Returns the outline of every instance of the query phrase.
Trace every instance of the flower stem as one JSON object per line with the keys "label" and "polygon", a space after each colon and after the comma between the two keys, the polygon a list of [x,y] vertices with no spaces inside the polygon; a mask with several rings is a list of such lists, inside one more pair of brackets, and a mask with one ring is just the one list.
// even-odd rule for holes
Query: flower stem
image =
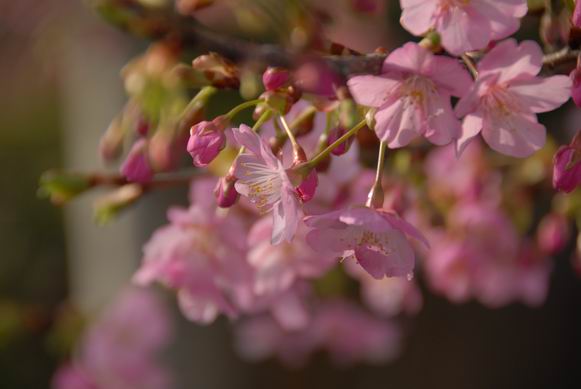
{"label": "flower stem", "polygon": [[478,76],[478,72],[475,64],[473,60],[466,54],[462,54],[461,58],[470,72],[473,78],[476,79]]}
{"label": "flower stem", "polygon": [[363,120],[357,124],[334,142],[319,153],[309,161],[306,163],[309,167],[313,168],[315,167],[330,154],[332,150],[333,150],[349,139],[352,136],[357,133],[357,131],[364,127],[367,121]]}
{"label": "flower stem", "polygon": [[368,195],[368,199],[366,203],[366,207],[380,208],[383,206],[384,198],[384,193],[382,187],[382,180],[385,161],[385,155],[387,147],[385,142],[381,141],[379,147],[378,160],[376,174],[374,183]]}
{"label": "flower stem", "polygon": [[233,108],[227,113],[225,115],[228,119],[232,119],[243,110],[257,105],[264,101],[261,99],[253,99],[255,100],[251,100],[244,102],[237,106]]}
{"label": "flower stem", "polygon": [[297,141],[294,135],[294,134],[290,128],[283,115],[280,115],[279,118],[284,130],[285,130],[287,136],[291,143],[293,150],[300,148],[300,146]]}

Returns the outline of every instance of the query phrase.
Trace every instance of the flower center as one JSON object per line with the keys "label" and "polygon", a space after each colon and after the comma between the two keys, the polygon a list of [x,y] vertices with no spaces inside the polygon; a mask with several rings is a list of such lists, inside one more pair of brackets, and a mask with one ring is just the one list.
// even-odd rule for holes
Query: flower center
{"label": "flower center", "polygon": [[245,173],[247,178],[240,181],[244,184],[248,186],[249,190],[248,198],[257,208],[262,213],[266,213],[270,211],[273,205],[281,199],[282,183],[281,173],[271,169],[263,165],[255,163],[245,163],[241,165],[249,170]]}
{"label": "flower center", "polygon": [[373,251],[378,252],[386,256],[392,254],[394,251],[391,246],[391,241],[387,233],[376,233],[365,229],[361,229],[357,241],[357,246],[363,246]]}

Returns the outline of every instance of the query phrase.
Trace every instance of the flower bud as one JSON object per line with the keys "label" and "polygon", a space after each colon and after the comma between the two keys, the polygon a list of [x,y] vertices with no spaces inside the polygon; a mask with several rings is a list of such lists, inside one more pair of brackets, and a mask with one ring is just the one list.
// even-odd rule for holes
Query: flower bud
{"label": "flower bud", "polygon": [[545,216],[540,223],[537,232],[537,240],[539,248],[543,251],[549,254],[554,254],[563,249],[569,238],[569,227],[567,219],[564,215],[552,213]]}
{"label": "flower bud", "polygon": [[575,0],[575,6],[571,20],[572,24],[577,28],[581,28],[581,1],[577,0],[576,2]]}
{"label": "flower bud", "polygon": [[136,141],[129,152],[120,170],[122,175],[130,182],[145,183],[149,182],[153,177],[154,173],[150,165],[148,154],[148,147],[146,139],[143,138]]}
{"label": "flower bud", "polygon": [[[328,146],[334,142],[346,133],[348,131],[343,127],[339,126],[331,130],[329,134],[328,141],[327,140]],[[331,153],[338,156],[345,154],[349,149],[355,137],[351,136],[350,138],[345,141],[340,145],[332,150]]]}
{"label": "flower bud", "polygon": [[284,86],[288,81],[290,77],[288,70],[282,68],[274,67],[269,67],[263,74],[262,79],[264,86],[267,91],[270,91],[278,89]]}
{"label": "flower bud", "polygon": [[239,195],[234,186],[236,179],[233,175],[228,175],[228,176],[221,178],[218,182],[214,190],[214,193],[218,207],[224,208],[228,208],[232,206],[238,201]]}
{"label": "flower bud", "polygon": [[203,73],[210,82],[210,84],[220,88],[238,88],[240,85],[240,80],[238,68],[234,64],[223,57],[215,53],[210,53],[198,57],[193,60],[192,65],[193,68]]}
{"label": "flower bud", "polygon": [[192,157],[194,165],[198,167],[204,167],[211,163],[225,146],[226,142],[224,131],[228,123],[227,119],[223,116],[219,116],[211,122],[203,121],[193,126],[190,131],[190,137],[187,146],[187,150]]}
{"label": "flower bud", "polygon": [[264,103],[259,105],[263,105],[275,112],[279,113],[283,115],[289,112],[292,107],[293,103],[293,99],[289,94],[282,92],[281,93],[273,91],[265,91],[259,98],[264,99]]}
{"label": "flower bud", "polygon": [[296,189],[298,195],[300,199],[304,202],[308,202],[314,197],[318,183],[318,177],[316,169],[312,169],[309,174],[305,177],[300,185]]}
{"label": "flower bud", "polygon": [[553,159],[554,166],[553,173],[553,186],[556,190],[568,193],[574,190],[581,182],[581,132],[578,132],[570,145],[562,146],[559,148]]}

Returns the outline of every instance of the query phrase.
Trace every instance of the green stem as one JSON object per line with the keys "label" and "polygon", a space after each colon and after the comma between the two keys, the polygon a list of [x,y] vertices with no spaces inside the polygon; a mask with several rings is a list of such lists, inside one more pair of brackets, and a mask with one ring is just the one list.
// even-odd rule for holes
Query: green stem
{"label": "green stem", "polygon": [[244,102],[237,106],[233,108],[225,115],[228,119],[232,119],[238,114],[245,109],[253,107],[259,104],[264,101],[261,99],[254,99],[256,100],[251,100]]}
{"label": "green stem", "polygon": [[290,128],[283,115],[280,115],[279,118],[282,125],[287,135],[287,136],[291,143],[293,150],[297,150],[300,146],[297,141],[294,135],[294,134]]}
{"label": "green stem", "polygon": [[385,142],[381,141],[380,144],[378,156],[378,160],[376,174],[374,183],[368,195],[368,199],[366,205],[368,207],[381,208],[383,204],[383,199],[384,195],[382,187],[382,179],[385,162],[385,155],[387,147]]}
{"label": "green stem", "polygon": [[366,125],[366,121],[363,120],[356,125],[330,145],[306,163],[310,168],[314,168],[332,152],[336,148],[346,141],[358,131]]}

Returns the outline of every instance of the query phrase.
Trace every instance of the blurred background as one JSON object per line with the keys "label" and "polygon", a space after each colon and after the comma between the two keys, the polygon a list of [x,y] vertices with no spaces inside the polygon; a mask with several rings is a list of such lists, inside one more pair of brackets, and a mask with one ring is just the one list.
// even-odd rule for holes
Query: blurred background
{"label": "blurred background", "polygon": [[[38,179],[44,170],[55,167],[91,171],[103,169],[95,151],[100,136],[125,100],[119,73],[125,62],[145,49],[147,43],[110,27],[79,0],[0,0],[0,388],[49,388],[51,376],[74,342],[84,321],[98,313],[128,281],[140,260],[140,247],[155,228],[164,223],[167,204],[186,204],[185,188],[154,194],[114,222],[100,228],[93,223],[90,194],[61,209],[37,197]],[[223,319],[208,328],[187,323],[174,307],[177,335],[165,358],[177,378],[176,388],[426,388],[578,388],[581,383],[581,279],[572,269],[568,255],[556,259],[547,303],[537,310],[518,305],[492,310],[475,303],[455,305],[425,292],[425,307],[415,319],[406,324],[406,341],[400,358],[386,366],[362,366],[337,370],[321,355],[303,370],[287,370],[276,362],[246,363],[235,354],[228,321]],[[409,38],[398,25],[399,5],[391,0],[381,14],[365,19],[353,16],[341,0],[323,3],[339,15],[343,27],[331,26],[329,32],[334,39],[358,50],[369,51],[380,45],[390,48]],[[551,126],[579,125],[571,105],[548,118]],[[524,33],[536,31],[534,19]],[[173,299],[168,295],[167,302],[173,306]]]}

